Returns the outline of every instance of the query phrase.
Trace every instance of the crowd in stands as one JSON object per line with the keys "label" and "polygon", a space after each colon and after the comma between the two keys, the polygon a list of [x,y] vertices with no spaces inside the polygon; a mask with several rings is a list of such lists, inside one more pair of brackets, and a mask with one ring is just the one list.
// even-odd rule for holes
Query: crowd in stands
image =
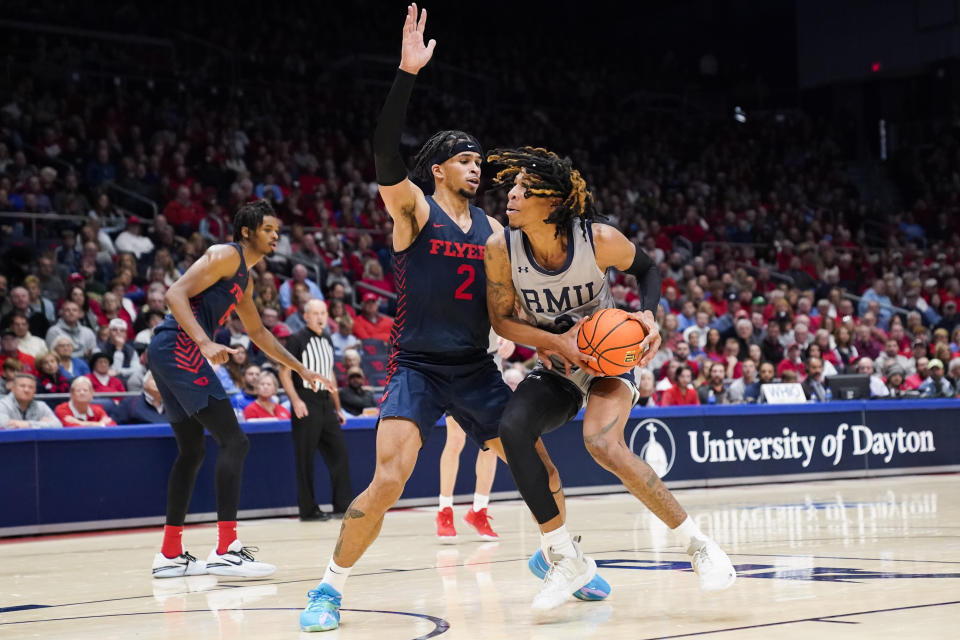
{"label": "crowd in stands", "polygon": [[[344,409],[354,414],[376,405],[375,388],[383,384],[396,289],[390,259],[392,224],[377,193],[369,141],[383,92],[347,85],[334,93],[296,73],[307,61],[284,63],[282,109],[265,96],[237,99],[211,91],[131,87],[120,90],[53,84],[22,75],[0,108],[0,212],[77,216],[34,224],[16,215],[0,219],[1,426],[81,425],[162,420],[163,406],[147,371],[144,349],[167,311],[164,292],[211,245],[232,238],[231,215],[241,203],[261,198],[271,201],[285,226],[277,253],[252,270],[262,322],[281,340],[306,325],[301,312],[309,299],[326,300]],[[582,170],[608,220],[650,253],[664,276],[659,321],[664,344],[652,365],[638,376],[642,406],[757,402],[762,384],[797,381],[811,401],[829,400],[828,376],[845,373],[869,374],[871,397],[956,397],[960,392],[960,194],[954,137],[930,159],[904,164],[909,210],[893,214],[860,196],[847,176],[844,149],[828,125],[796,113],[734,122],[617,108],[612,83],[588,82],[571,94],[569,74],[546,76],[503,55],[488,64],[510,69],[514,79],[503,95],[529,105],[532,91],[544,108],[502,110],[494,117],[443,91],[419,92],[411,105],[405,152],[412,153],[432,130],[455,123],[489,145],[541,144],[570,156]],[[256,348],[235,316],[213,338],[244,349],[216,371],[240,415],[253,420],[289,415],[277,395],[276,367]],[[611,284],[618,306],[636,310],[641,302],[631,278],[611,273]],[[507,377],[524,376],[536,353],[519,344],[504,364]],[[502,218],[506,194],[487,190],[477,200],[488,213]],[[156,217],[141,215],[123,195],[130,192],[157,204]],[[71,400],[49,407],[34,394],[69,393]]]}

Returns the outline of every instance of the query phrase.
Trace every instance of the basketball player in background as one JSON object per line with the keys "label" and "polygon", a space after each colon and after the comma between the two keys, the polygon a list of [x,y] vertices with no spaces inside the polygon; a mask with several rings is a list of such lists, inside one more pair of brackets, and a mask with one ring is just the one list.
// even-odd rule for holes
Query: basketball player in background
{"label": "basketball player in background", "polygon": [[[427,140],[416,156],[414,175],[435,186],[430,197],[410,180],[398,148],[407,106],[418,71],[430,61],[436,41],[424,45],[425,10],[419,17],[416,3],[409,6],[404,26],[400,68],[379,118],[374,138],[374,152],[380,193],[393,222],[394,271],[398,287],[397,312],[391,338],[393,348],[377,431],[375,474],[371,483],[351,504],[343,518],[339,537],[320,586],[308,593],[309,602],[299,619],[303,631],[329,631],[339,626],[342,593],[352,567],[378,535],[385,513],[399,498],[414,468],[423,443],[443,413],[452,416],[481,449],[492,449],[504,456],[497,435],[500,419],[511,393],[488,351],[490,324],[486,311],[483,251],[487,238],[502,231],[502,226],[470,203],[479,186],[483,158],[478,140],[463,131],[440,131]],[[547,470],[549,488],[564,512],[559,477],[541,442],[534,443],[542,468]]]}
{"label": "basketball player in background", "polygon": [[[514,342],[537,347],[542,361],[518,387],[504,411],[499,432],[508,463],[519,491],[541,527],[541,552],[550,565],[543,587],[533,600],[534,610],[554,609],[594,577],[597,564],[582,553],[577,542],[566,530],[564,516],[552,498],[547,472],[534,446],[542,435],[570,421],[584,404],[583,438],[588,451],[602,467],[618,476],[628,490],[680,536],[705,591],[730,587],[736,574],[726,554],[696,526],[649,465],[631,452],[624,441],[623,430],[638,394],[631,371],[620,376],[604,376],[590,367],[596,361],[583,355],[577,347],[577,330],[589,315],[615,306],[605,274],[611,266],[636,277],[643,300],[642,310],[630,315],[646,327],[639,366],[644,367],[659,349],[660,335],[654,316],[660,296],[660,275],[653,261],[615,228],[594,222],[597,214],[592,195],[572,162],[544,149],[527,147],[493,151],[486,159],[500,168],[493,184],[510,187],[506,213],[510,230],[490,235],[485,254],[487,301],[491,323],[497,334]],[[519,305],[523,320],[514,315],[515,305]]]}
{"label": "basketball player in background", "polygon": [[[465,444],[466,434],[454,418],[448,415],[445,419],[446,425],[446,439],[440,461],[440,491],[438,512],[436,518],[436,536],[443,543],[455,542],[458,537],[454,523],[453,504],[453,494],[459,467],[459,459]],[[481,449],[477,455],[475,466],[476,483],[472,508],[464,515],[464,521],[473,528],[481,539],[490,540],[499,540],[498,536],[489,523],[490,517],[487,513],[490,493],[495,476],[497,455],[493,449]]]}
{"label": "basketball player in background", "polygon": [[[243,464],[250,442],[240,427],[232,406],[210,363],[223,364],[237,349],[213,342],[212,335],[236,311],[252,341],[272,359],[298,372],[304,380],[321,384],[323,379],[296,360],[262,324],[253,300],[253,283],[248,271],[258,262],[275,250],[281,224],[269,203],[263,200],[243,205],[235,214],[233,243],[213,245],[170,288],[165,296],[171,312],[157,328],[148,348],[149,364],[180,451],[169,476],[166,518],[162,547],[153,560],[153,578],[177,577],[210,573],[219,575],[257,577],[273,574],[275,566],[255,561],[249,547],[244,547],[236,537],[237,515]],[[219,448],[215,472],[218,542],[204,563],[185,551],[182,545],[183,526],[197,474],[205,454],[205,429],[211,433]]]}
{"label": "basketball player in background", "polygon": [[[453,496],[460,458],[466,439],[464,431],[452,417],[446,416],[446,439],[440,459],[440,491],[438,513],[436,518],[437,538],[444,543],[454,542],[458,539],[453,516]],[[496,472],[497,453],[491,449],[481,450],[477,454],[475,466],[476,483],[472,507],[464,516],[464,521],[473,528],[482,540],[498,540],[499,536],[493,531],[487,511],[491,491]],[[502,358],[511,356],[515,347],[512,342],[504,340],[491,331],[488,353],[493,355],[498,371],[502,370]]]}

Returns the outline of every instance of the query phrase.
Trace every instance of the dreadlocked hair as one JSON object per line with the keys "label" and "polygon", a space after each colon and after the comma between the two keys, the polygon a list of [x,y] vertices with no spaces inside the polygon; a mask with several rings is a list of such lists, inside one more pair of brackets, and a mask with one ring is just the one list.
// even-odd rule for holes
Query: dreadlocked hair
{"label": "dreadlocked hair", "polygon": [[461,142],[471,142],[476,145],[477,149],[482,149],[481,145],[473,135],[459,130],[443,130],[436,133],[425,142],[414,158],[412,173],[415,178],[426,183],[433,184],[432,166],[443,162],[452,157],[452,149]]}
{"label": "dreadlocked hair", "polygon": [[586,234],[587,222],[599,219],[600,215],[593,196],[579,171],[572,166],[572,162],[568,157],[562,158],[555,153],[542,148],[526,146],[514,149],[495,149],[486,157],[489,163],[501,166],[493,180],[494,187],[511,187],[517,175],[524,171],[526,190],[523,197],[557,198],[561,201],[544,221],[556,226],[555,237],[559,236],[568,229],[575,218],[579,218],[582,231]]}

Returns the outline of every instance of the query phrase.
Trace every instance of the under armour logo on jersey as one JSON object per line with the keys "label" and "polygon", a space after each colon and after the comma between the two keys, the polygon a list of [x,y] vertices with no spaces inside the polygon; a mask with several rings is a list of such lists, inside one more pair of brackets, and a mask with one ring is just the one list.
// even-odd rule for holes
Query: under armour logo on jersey
{"label": "under armour logo on jersey", "polygon": [[525,266],[518,266],[518,273],[528,273],[529,271],[529,267]]}

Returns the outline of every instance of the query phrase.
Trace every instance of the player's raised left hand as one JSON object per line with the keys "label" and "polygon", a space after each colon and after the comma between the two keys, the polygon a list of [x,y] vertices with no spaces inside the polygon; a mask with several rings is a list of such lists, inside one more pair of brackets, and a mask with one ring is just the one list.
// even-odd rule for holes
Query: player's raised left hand
{"label": "player's raised left hand", "polygon": [[411,74],[417,74],[431,59],[436,43],[436,39],[430,39],[428,43],[424,45],[424,34],[427,12],[424,8],[418,17],[418,8],[416,3],[411,3],[407,9],[407,14],[403,28],[400,69]]}
{"label": "player's raised left hand", "polygon": [[654,315],[650,310],[631,313],[630,316],[643,324],[646,330],[647,335],[641,343],[641,356],[638,366],[645,367],[656,355],[662,343],[662,338]]}

